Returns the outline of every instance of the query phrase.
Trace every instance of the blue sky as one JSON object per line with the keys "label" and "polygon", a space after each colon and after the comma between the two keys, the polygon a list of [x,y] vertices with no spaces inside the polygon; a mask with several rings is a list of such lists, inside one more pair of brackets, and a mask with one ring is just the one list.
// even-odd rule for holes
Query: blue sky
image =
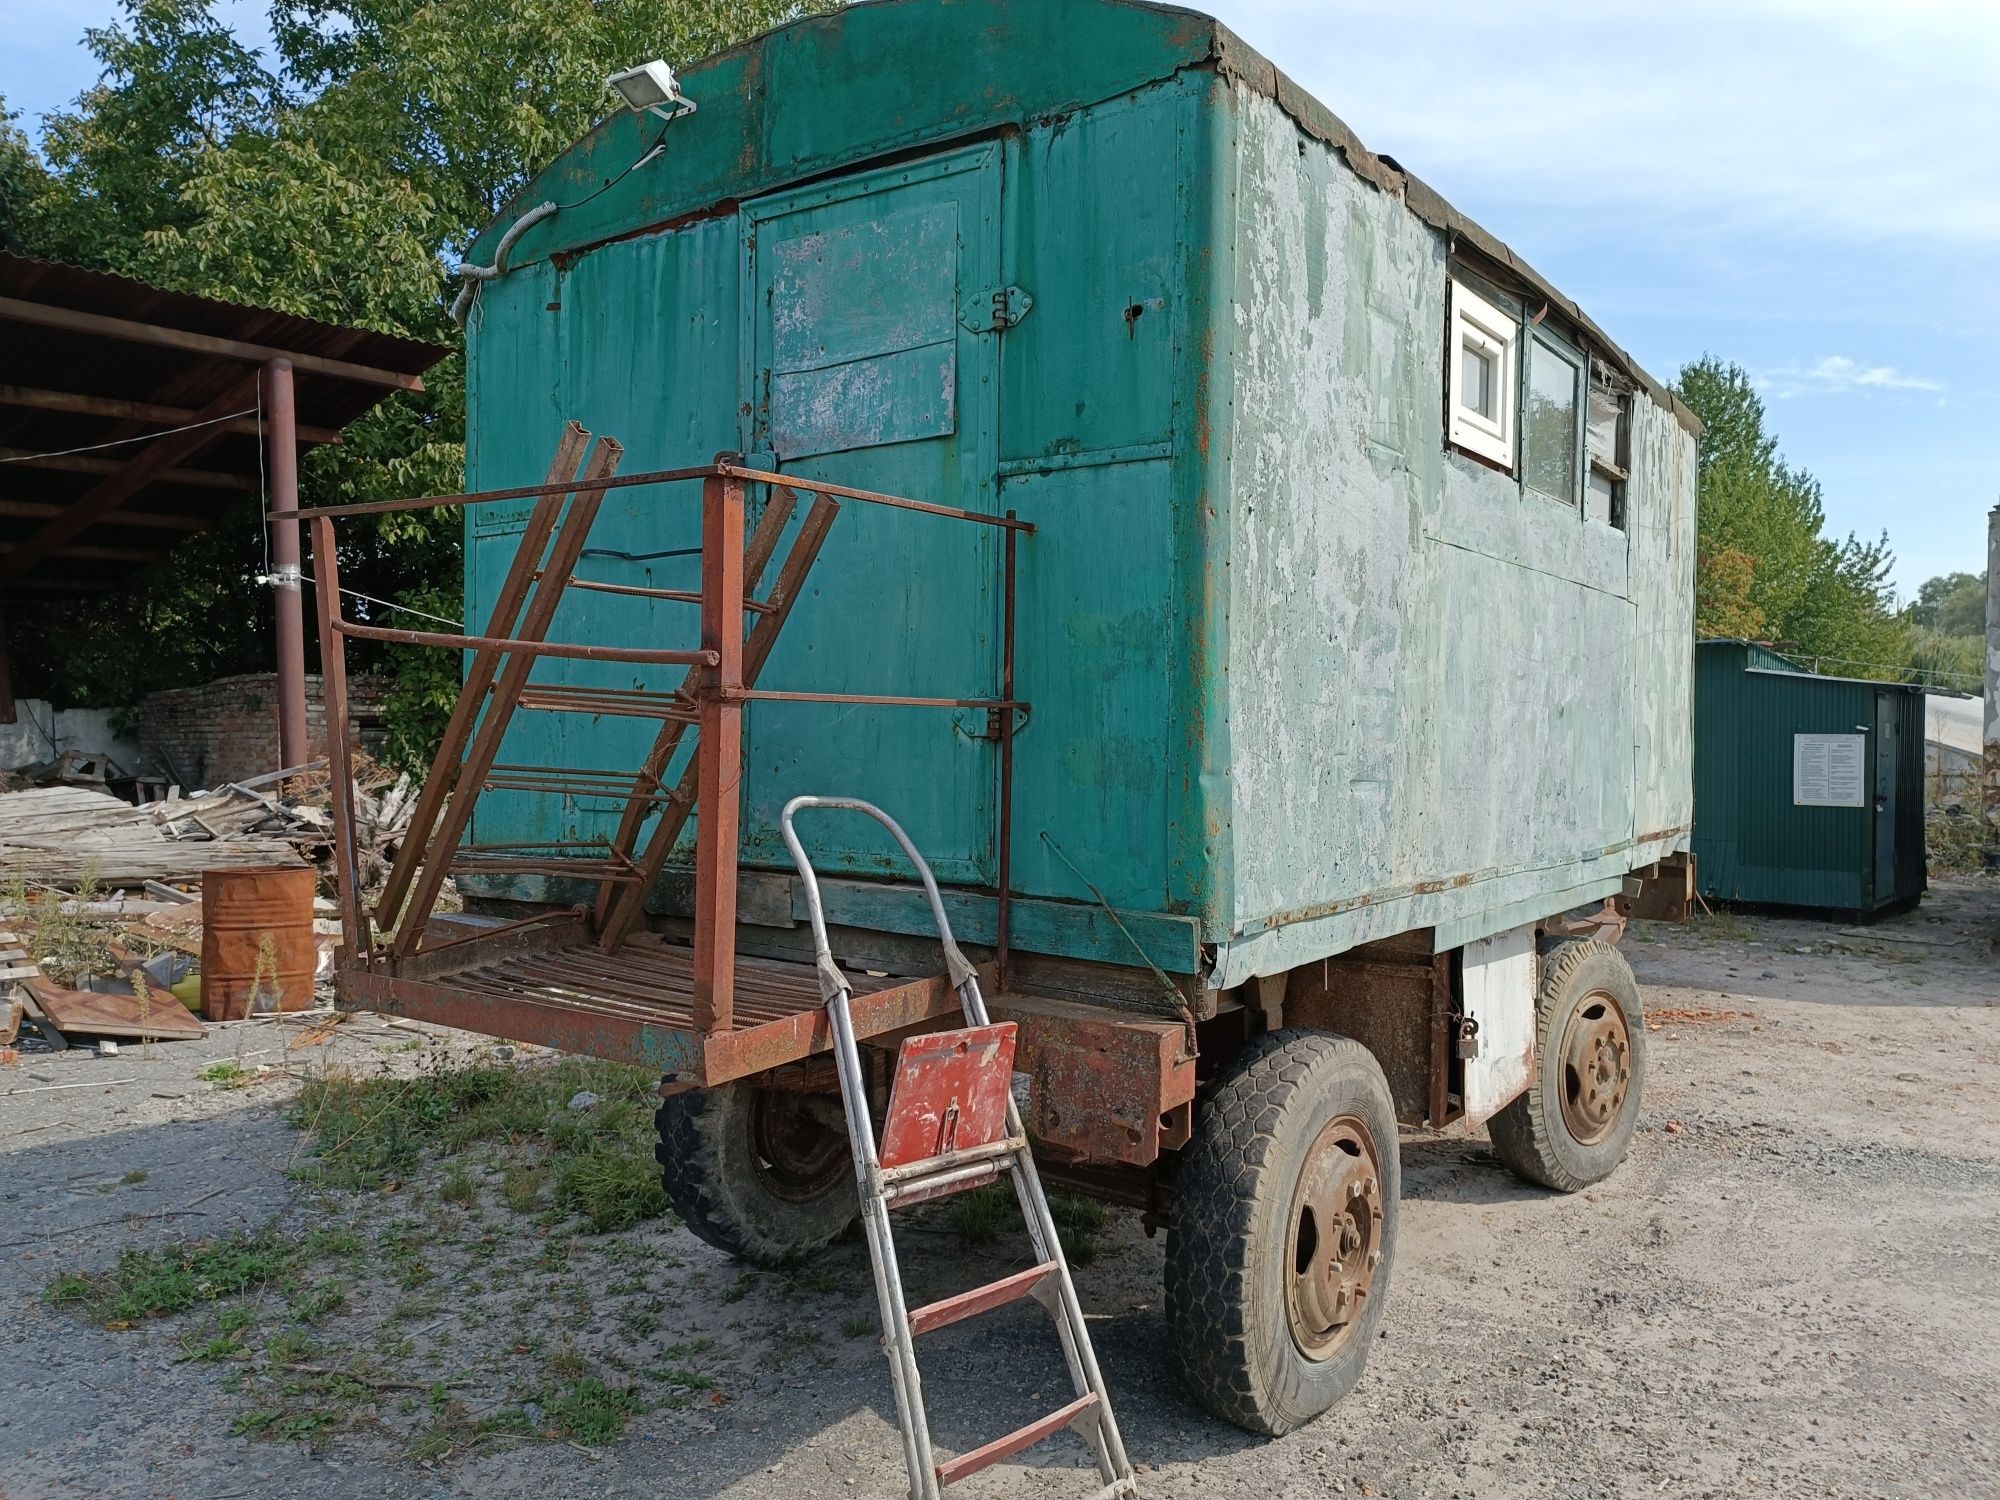
{"label": "blue sky", "polygon": [[[1453,0],[1211,0],[1210,8],[1340,114],[1372,148],[1392,155],[1529,258],[1661,378],[1707,351],[1739,362],[1759,380],[1786,456],[1821,479],[1832,529],[1889,534],[1905,594],[1933,573],[1983,567],[1986,511],[2000,499],[2000,3],[1989,0],[1680,0],[1672,6],[1626,7],[1585,0],[1508,4]],[[80,34],[116,14],[115,0],[43,0],[13,8],[0,49],[0,90],[29,126],[93,81]],[[220,0],[246,39],[265,35],[263,0]]]}

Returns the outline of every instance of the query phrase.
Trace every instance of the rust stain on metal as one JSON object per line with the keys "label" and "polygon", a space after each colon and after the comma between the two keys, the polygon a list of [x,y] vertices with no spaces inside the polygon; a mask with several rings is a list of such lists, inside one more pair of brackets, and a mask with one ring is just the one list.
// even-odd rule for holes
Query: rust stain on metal
{"label": "rust stain on metal", "polygon": [[202,882],[202,996],[204,1017],[212,1021],[241,1019],[250,1015],[312,1008],[318,955],[312,924],[316,872],[310,866],[205,872]]}
{"label": "rust stain on metal", "polygon": [[1190,1138],[1195,1082],[1195,1058],[1190,1029],[1182,1022],[1119,1016],[1064,1002],[1002,993],[989,1009],[1019,1024],[1018,1067],[1029,1076],[1028,1122],[1039,1151],[1067,1161],[1147,1165]]}
{"label": "rust stain on metal", "polygon": [[[357,890],[349,755],[334,754],[335,833],[346,941],[335,986],[344,1002],[571,1051],[650,1064],[682,1084],[711,1085],[795,1066],[831,1049],[831,1033],[812,966],[739,957],[736,942],[741,712],[754,697],[897,706],[981,706],[1026,714],[1007,684],[1001,700],[758,692],[754,685],[844,499],[1002,528],[1008,539],[1004,583],[1011,602],[1015,535],[1034,528],[1012,512],[996,516],[736,465],[729,454],[700,467],[619,477],[620,444],[605,437],[579,473],[591,434],[566,423],[547,481],[538,486],[321,509],[311,513],[319,577],[334,579],[336,517],[534,497],[536,501],[484,636],[399,632],[399,638],[475,653],[412,825],[377,909],[394,940],[373,942]],[[702,480],[702,648],[633,652],[546,639],[607,491],[670,479]],[[497,762],[510,715],[517,709],[656,717],[663,723],[649,755],[632,773]],[[430,921],[445,872],[466,866],[533,870],[600,883],[597,902],[480,932],[439,932]],[[606,843],[462,844],[478,794],[491,788],[561,796],[619,796],[627,802],[616,838]],[[857,1036],[870,1038],[932,1026],[959,1013],[950,982],[940,975],[901,981],[856,978],[851,1012]],[[687,662],[693,670],[674,692],[528,685],[534,661],[545,655]],[[698,806],[693,949],[637,932],[645,895]],[[377,632],[342,618],[336,590],[317,590],[330,726],[346,723],[344,640]],[[815,498],[767,598],[753,595],[802,492]],[[746,487],[769,483],[773,499],[746,544]],[[1005,1100],[1011,1065],[989,1059],[978,1085]],[[695,750],[675,787],[664,785],[668,766],[692,729]],[[1007,609],[1004,649],[1012,678],[1013,610]],[[1007,870],[1011,832],[1003,817],[996,837]]]}
{"label": "rust stain on metal", "polygon": [[888,1168],[992,1144],[1005,1138],[1016,1041],[1016,1025],[1006,1022],[910,1037],[901,1044],[889,1107],[884,1123],[879,1165]]}

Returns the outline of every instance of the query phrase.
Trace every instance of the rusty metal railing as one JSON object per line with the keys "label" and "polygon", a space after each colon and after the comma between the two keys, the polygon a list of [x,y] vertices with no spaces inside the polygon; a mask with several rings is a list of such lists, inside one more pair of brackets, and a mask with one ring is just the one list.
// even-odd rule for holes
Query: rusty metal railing
{"label": "rusty metal railing", "polygon": [[[622,445],[567,423],[547,479],[540,485],[285,511],[271,518],[311,522],[343,943],[341,966],[394,972],[415,955],[451,868],[578,877],[599,885],[589,916],[598,948],[613,951],[643,919],[645,901],[691,816],[696,822],[692,1016],[696,1030],[708,1035],[733,1026],[743,708],[759,700],[986,710],[998,721],[997,944],[1004,973],[1008,947],[1012,868],[1013,738],[1024,703],[1015,700],[1015,607],[1019,536],[1035,528],[1012,513],[994,515],[747,467],[730,455],[697,467],[619,475]],[[756,684],[844,500],[1000,528],[1004,534],[1001,688],[998,698],[955,698],[761,689]],[[483,634],[408,630],[349,620],[342,612],[335,522],[341,518],[516,500],[535,500]],[[352,750],[345,649],[350,638],[469,652],[462,688],[405,836],[372,911],[364,908],[354,824]],[[701,483],[700,591],[601,584],[573,577],[604,496],[614,489],[695,480]],[[648,755],[633,773],[497,763],[501,739],[516,710],[645,716],[661,723]],[[478,794],[490,789],[626,798],[618,828],[607,844],[479,845],[463,841]],[[561,596],[571,587],[699,604],[700,646],[681,649],[548,641]],[[672,691],[584,688],[530,681],[543,658],[686,666],[686,679]],[[813,498],[767,595],[755,597],[803,494]],[[769,485],[771,499],[747,540],[747,488]],[[694,752],[671,787],[666,775],[688,730],[695,731]],[[566,852],[584,847],[603,851],[594,861]]]}

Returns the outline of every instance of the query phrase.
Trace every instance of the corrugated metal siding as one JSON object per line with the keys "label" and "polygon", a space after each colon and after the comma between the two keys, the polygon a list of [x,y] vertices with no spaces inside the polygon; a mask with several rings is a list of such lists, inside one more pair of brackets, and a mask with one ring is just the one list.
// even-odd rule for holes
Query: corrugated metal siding
{"label": "corrugated metal siding", "polygon": [[[1911,688],[1802,674],[1762,647],[1720,641],[1699,644],[1696,671],[1693,847],[1701,892],[1713,899],[1863,913],[1915,899],[1924,888],[1921,693]],[[1800,807],[1793,802],[1793,740],[1797,734],[1840,734],[1865,732],[1868,805],[1860,808]],[[1893,889],[1877,890],[1874,874],[1876,816],[1872,804],[1878,792],[1896,798],[1897,846]],[[1878,701],[1883,696],[1895,702],[1899,737],[1896,786],[1879,788],[1874,752]]]}

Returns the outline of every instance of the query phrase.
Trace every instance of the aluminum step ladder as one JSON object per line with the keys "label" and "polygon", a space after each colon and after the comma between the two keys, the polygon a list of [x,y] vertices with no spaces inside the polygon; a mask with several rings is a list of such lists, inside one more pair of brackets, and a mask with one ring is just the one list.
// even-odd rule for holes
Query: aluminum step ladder
{"label": "aluminum step ladder", "polygon": [[[827,1008],[900,1425],[912,1500],[937,1500],[943,1489],[1068,1428],[1090,1443],[1103,1484],[1098,1500],[1139,1495],[1011,1088],[1015,1025],[989,1021],[974,969],[954,942],[932,870],[900,826],[879,808],[859,799],[803,796],[788,801],[781,814],[781,832],[801,876],[811,922],[820,987]],[[817,807],[871,816],[894,837],[921,877],[967,1026],[962,1029],[911,1037],[901,1047],[879,1154],[863,1069],[851,1018],[849,983],[832,957],[816,875],[793,827],[797,812]],[[915,1351],[916,1337],[1025,1298],[1039,1301],[1054,1321],[1076,1396],[1069,1403],[968,1453],[940,1460],[934,1452]],[[984,1185],[1004,1177],[1011,1179],[1037,1263],[1021,1272],[911,1310],[906,1303],[890,1221],[891,1209]]]}

